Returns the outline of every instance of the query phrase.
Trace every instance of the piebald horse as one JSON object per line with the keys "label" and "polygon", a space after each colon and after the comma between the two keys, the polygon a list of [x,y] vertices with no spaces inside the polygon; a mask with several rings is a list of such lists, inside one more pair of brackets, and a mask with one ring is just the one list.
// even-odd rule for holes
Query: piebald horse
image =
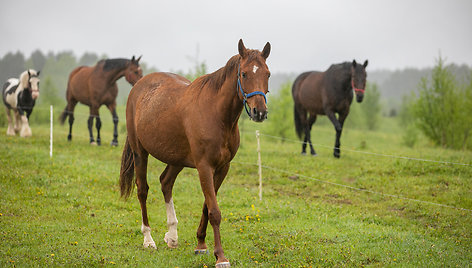
{"label": "piebald horse", "polygon": [[[114,126],[114,131],[113,138],[111,145],[118,146],[118,133],[117,129],[118,121],[118,117],[116,111],[116,99],[118,92],[116,81],[124,76],[129,83],[133,86],[142,76],[142,70],[139,64],[140,57],[137,59],[133,56],[131,60],[125,59],[113,59],[101,60],[94,66],[81,66],[73,70],[69,77],[66,95],[67,105],[59,118],[62,125],[69,116],[69,129],[68,140],[71,141],[72,137],[72,127],[74,120],[74,108],[78,102],[87,105],[90,109],[90,113],[88,121],[88,127],[90,138],[90,144],[96,145],[101,145],[100,131],[101,127],[101,120],[99,114],[99,109],[101,105],[106,105],[112,114]],[[95,142],[93,134],[93,123],[94,117],[96,121],[97,137]]]}
{"label": "piebald horse", "polygon": [[[33,110],[36,100],[39,96],[39,84],[40,80],[39,77],[40,71],[36,71],[32,69],[28,69],[21,74],[19,78],[10,78],[3,86],[3,101],[6,107],[6,111],[8,122],[7,135],[15,135],[18,131],[21,137],[28,137],[32,135],[31,129],[29,125],[29,118]],[[11,115],[11,110],[14,110],[15,122],[13,127],[13,121]]]}
{"label": "piebald horse", "polygon": [[149,187],[147,182],[146,173],[149,154],[168,165],[160,176],[161,188],[166,205],[168,231],[163,239],[171,249],[178,246],[177,221],[172,198],[172,189],[177,176],[184,167],[197,168],[204,197],[203,211],[197,233],[198,243],[195,250],[196,254],[208,252],[205,240],[208,220],[213,228],[214,236],[214,252],[217,267],[230,267],[229,261],[225,256],[221,245],[220,232],[221,213],[216,198],[218,190],[227,174],[230,164],[238,149],[240,140],[238,121],[244,106],[251,119],[257,122],[263,122],[267,117],[266,94],[268,90],[268,80],[270,73],[265,61],[270,53],[270,43],[266,44],[262,51],[246,49],[241,39],[238,45],[239,53],[229,59],[226,65],[213,73],[199,77],[192,83],[184,77],[170,73],[152,73],[142,78],[132,89],[129,95],[126,109],[127,137],[123,152],[120,177],[121,195],[128,198],[133,188],[133,183],[137,184],[137,195],[141,206],[142,216],[142,232],[144,236],[144,247],[156,248],[151,232],[147,214],[146,201]]}

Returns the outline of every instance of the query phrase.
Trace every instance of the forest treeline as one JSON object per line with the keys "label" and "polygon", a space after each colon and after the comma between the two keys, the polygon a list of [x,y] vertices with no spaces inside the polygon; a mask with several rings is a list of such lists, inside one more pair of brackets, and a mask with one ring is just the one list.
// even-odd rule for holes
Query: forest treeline
{"label": "forest treeline", "polygon": [[[48,79],[48,86],[53,86],[57,91],[59,97],[64,98],[68,76],[72,70],[78,66],[85,65],[94,65],[98,60],[107,58],[107,55],[98,55],[92,52],[87,52],[79,56],[70,51],[65,51],[56,53],[52,52],[44,53],[40,50],[36,50],[28,57],[21,52],[11,52],[6,54],[0,58],[0,80],[2,84],[10,77],[16,77],[27,68],[33,68],[42,72],[42,84]],[[414,68],[408,68],[394,71],[388,70],[368,70],[368,83],[376,83],[383,103],[382,111],[384,115],[396,115],[401,107],[402,98],[417,90],[422,78],[432,74],[433,67],[420,69]],[[287,81],[292,81],[299,73],[273,73],[269,82],[270,92],[277,93]],[[466,65],[448,64],[447,67],[456,78],[459,83],[467,84],[470,80],[472,69]],[[131,87],[125,81],[119,81],[119,93],[117,101],[119,105],[125,104],[127,96]],[[187,76],[191,79],[198,75],[206,72],[206,67],[204,62],[197,62],[195,66],[195,70],[189,70],[188,74],[180,73]],[[146,64],[146,59],[144,54],[141,64],[144,75],[157,70],[156,67]],[[131,58],[132,55],[123,55],[123,57]]]}

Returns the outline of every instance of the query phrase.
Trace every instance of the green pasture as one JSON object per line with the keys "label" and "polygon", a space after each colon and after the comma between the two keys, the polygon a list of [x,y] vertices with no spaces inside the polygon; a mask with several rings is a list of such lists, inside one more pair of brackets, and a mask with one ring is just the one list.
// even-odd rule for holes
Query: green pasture
{"label": "green pasture", "polygon": [[[345,128],[341,142],[341,159],[335,159],[332,155],[335,134],[332,125],[321,122],[314,126],[312,133],[318,156],[300,156],[301,146],[293,134],[287,141],[271,136],[267,123],[257,124],[244,119],[242,129],[242,144],[218,196],[222,215],[221,234],[225,254],[234,267],[327,267],[338,266],[466,267],[472,265],[472,152],[441,149],[421,137],[413,148],[403,145],[403,132],[394,118],[383,118],[379,130],[373,132],[355,128]],[[183,169],[174,186],[174,201],[178,220],[179,244],[178,249],[169,249],[163,241],[166,230],[166,212],[158,178],[165,165],[154,159],[150,160],[148,172],[149,185],[148,208],[153,237],[157,244],[158,250],[142,249],[141,214],[135,190],[130,200],[120,199],[118,182],[122,149],[125,133],[123,107],[119,107],[120,121],[119,147],[109,147],[112,137],[112,120],[108,110],[102,108],[102,146],[89,146],[86,126],[88,111],[84,106],[78,105],[72,143],[66,140],[68,127],[58,125],[57,119],[63,107],[55,107],[54,156],[49,158],[49,125],[32,123],[33,138],[6,137],[6,127],[0,128],[0,266],[66,266],[211,267],[216,263],[213,254],[193,255],[203,201],[196,170]],[[259,200],[257,157],[255,129],[261,130],[263,198]],[[463,165],[403,159],[391,156],[401,156],[467,164]],[[207,241],[211,253],[213,248],[213,233],[209,227]]]}

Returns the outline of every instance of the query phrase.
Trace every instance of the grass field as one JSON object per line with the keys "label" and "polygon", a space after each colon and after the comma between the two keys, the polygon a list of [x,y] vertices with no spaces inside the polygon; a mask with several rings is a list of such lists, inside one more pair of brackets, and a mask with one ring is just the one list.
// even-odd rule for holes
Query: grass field
{"label": "grass field", "polygon": [[[472,261],[472,152],[447,150],[435,147],[422,138],[413,149],[402,145],[402,133],[395,119],[383,119],[380,129],[374,132],[347,128],[343,134],[341,159],[333,158],[334,130],[329,124],[315,125],[312,133],[319,157],[300,156],[301,144],[291,140],[283,142],[265,132],[266,125],[245,121],[242,134],[242,144],[218,196],[223,219],[221,227],[223,249],[234,267],[386,266],[468,267]],[[196,244],[196,230],[200,219],[203,197],[195,170],[183,169],[174,186],[174,201],[179,222],[179,248],[170,250],[162,240],[166,229],[166,213],[158,178],[165,166],[154,158],[149,162],[148,177],[150,188],[148,207],[153,236],[158,250],[142,249],[141,219],[139,204],[135,194],[127,201],[120,199],[118,183],[122,147],[125,136],[123,110],[121,106],[119,148],[109,147],[112,137],[112,121],[107,109],[100,110],[103,116],[102,147],[93,147],[88,144],[86,107],[78,107],[73,142],[66,142],[67,127],[55,125],[54,157],[49,159],[49,129],[47,125],[32,125],[33,138],[6,137],[6,127],[0,130],[0,266],[97,266],[108,265],[150,267],[212,267],[216,262],[212,254],[196,256],[192,252]],[[263,188],[263,200],[258,200],[258,179],[255,129],[261,129]],[[470,165],[444,164],[360,153],[356,151],[464,163]],[[209,227],[207,241],[211,253],[213,246],[213,234]]]}

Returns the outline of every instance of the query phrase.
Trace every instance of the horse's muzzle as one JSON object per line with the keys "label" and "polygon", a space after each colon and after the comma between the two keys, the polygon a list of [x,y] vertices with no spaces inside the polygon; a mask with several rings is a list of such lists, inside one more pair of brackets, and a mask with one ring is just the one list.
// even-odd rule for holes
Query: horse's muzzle
{"label": "horse's muzzle", "polygon": [[261,111],[255,108],[254,107],[251,111],[251,119],[256,122],[263,122],[266,118],[267,120],[267,114],[268,114],[267,110],[265,110]]}
{"label": "horse's muzzle", "polygon": [[362,93],[356,93],[356,100],[359,104],[360,103],[363,101],[364,94]]}

